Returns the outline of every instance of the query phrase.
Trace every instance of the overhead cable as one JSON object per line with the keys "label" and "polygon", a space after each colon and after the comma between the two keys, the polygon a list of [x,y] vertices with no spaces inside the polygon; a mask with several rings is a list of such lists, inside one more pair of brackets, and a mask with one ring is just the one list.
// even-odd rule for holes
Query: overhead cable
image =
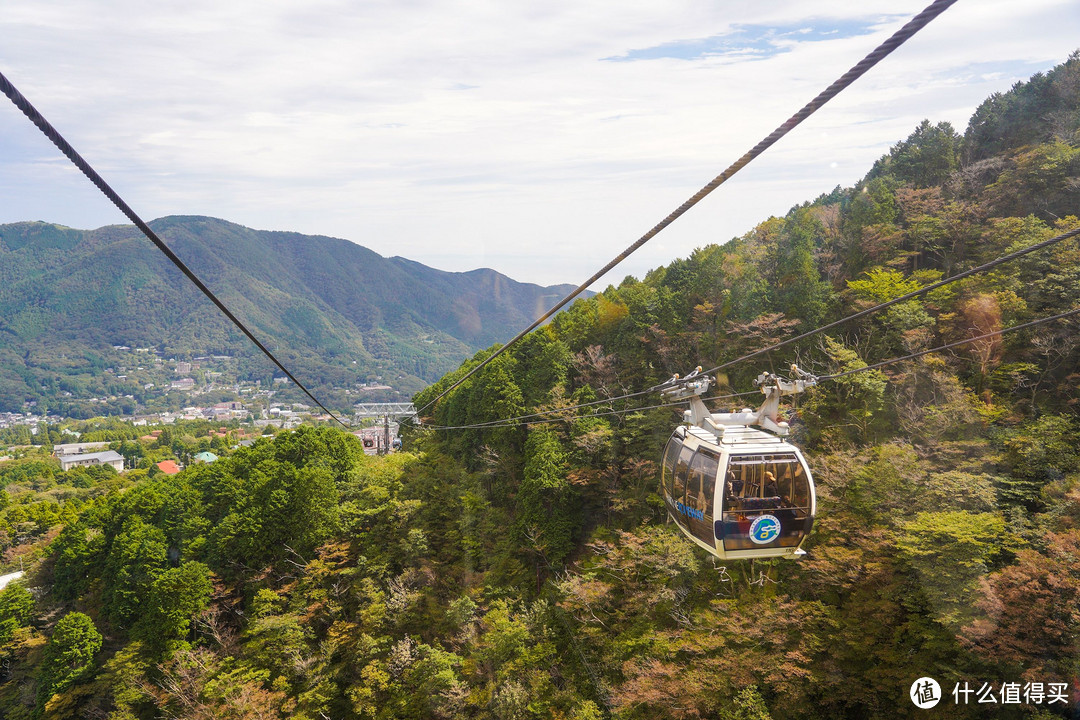
{"label": "overhead cable", "polygon": [[[986,271],[1004,263],[1047,248],[1074,237],[1080,235],[1080,227],[997,258],[965,271],[927,285],[893,299],[873,306],[833,322],[745,355],[694,375],[703,374],[707,375],[800,341],[853,320],[860,318],[922,295],[970,276]],[[676,385],[681,381],[688,378],[674,378],[658,386],[645,390],[574,406],[538,412],[532,414],[467,426],[441,427],[428,424],[426,426],[438,429],[456,429],[498,426],[502,423],[562,412],[639,396],[651,393],[663,386]],[[889,360],[887,364],[910,358]],[[741,395],[751,394],[756,391],[752,391]]]}
{"label": "overhead cable", "polygon": [[851,321],[925,294],[939,288],[975,274],[980,273],[1002,264],[1033,252],[1044,249],[1080,234],[1080,227],[1041,242],[1032,245],[952,276],[935,282],[885,302],[873,306],[828,324],[747,354],[705,371],[705,374],[713,373],[808,338]]}
{"label": "overhead cable", "polygon": [[343,427],[350,427],[328,409],[297,379],[195,274],[157,235],[44,117],[14,86],[4,75],[0,72],[0,88],[4,93],[83,174],[178,268],[269,359],[319,407]]}
{"label": "overhead cable", "polygon": [[457,387],[469,377],[478,371],[543,323],[643,245],[671,224],[705,197],[855,81],[957,1],[955,0],[936,0],[793,115],[675,210],[549,310],[444,391],[417,411],[418,416]]}
{"label": "overhead cable", "polygon": [[[591,403],[535,412],[530,415],[507,418],[469,425],[422,425],[434,430],[486,430],[517,425],[531,425],[562,420],[581,420],[638,411],[681,405],[681,402],[613,410],[568,418],[559,418],[539,420],[529,420],[581,408],[607,403],[612,403],[616,400],[648,394],[657,389],[652,388],[644,391],[601,400]],[[894,357],[878,363],[818,377],[819,382],[848,377],[857,373],[906,362],[916,358],[951,349],[975,342],[1008,334],[1015,331],[1050,323],[1080,314],[1080,307],[1066,312],[994,331],[986,334],[949,343],[900,357]],[[757,394],[761,391],[754,390],[746,392],[703,398],[707,400],[716,400]]]}
{"label": "overhead cable", "polygon": [[1070,317],[1080,315],[1080,307],[1052,316],[1035,320],[1029,322],[966,339],[953,342],[938,347],[917,352],[912,354],[841,372],[830,375],[819,376],[818,381],[833,380],[876,369],[897,363],[915,359],[922,356],[983,340]]}

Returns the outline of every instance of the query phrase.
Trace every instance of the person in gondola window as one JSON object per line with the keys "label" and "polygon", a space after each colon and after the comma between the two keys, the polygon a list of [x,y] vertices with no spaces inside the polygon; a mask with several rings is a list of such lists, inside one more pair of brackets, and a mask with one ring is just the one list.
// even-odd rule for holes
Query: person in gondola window
{"label": "person in gondola window", "polygon": [[727,480],[729,491],[729,498],[733,500],[741,498],[742,494],[743,484],[741,480],[737,479],[733,471],[728,470],[727,476]]}
{"label": "person in gondola window", "polygon": [[772,472],[766,471],[764,475],[765,482],[764,487],[764,497],[769,498],[778,497],[779,493],[776,480]]}

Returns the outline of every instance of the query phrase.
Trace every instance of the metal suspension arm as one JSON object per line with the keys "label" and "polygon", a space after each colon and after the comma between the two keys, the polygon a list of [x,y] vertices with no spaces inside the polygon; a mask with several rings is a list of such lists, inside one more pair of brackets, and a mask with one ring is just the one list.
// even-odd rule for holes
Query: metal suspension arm
{"label": "metal suspension arm", "polygon": [[672,386],[662,391],[664,399],[689,399],[690,407],[684,414],[684,421],[723,436],[725,427],[742,426],[756,426],[778,435],[786,436],[790,430],[787,423],[779,421],[779,402],[781,397],[798,394],[815,385],[818,380],[792,364],[791,370],[796,379],[791,380],[766,372],[761,373],[754,382],[765,396],[765,400],[756,411],[745,407],[741,412],[727,413],[711,413],[700,398],[710,387],[712,380],[709,376],[699,376],[700,366],[683,380],[676,376],[664,384]]}

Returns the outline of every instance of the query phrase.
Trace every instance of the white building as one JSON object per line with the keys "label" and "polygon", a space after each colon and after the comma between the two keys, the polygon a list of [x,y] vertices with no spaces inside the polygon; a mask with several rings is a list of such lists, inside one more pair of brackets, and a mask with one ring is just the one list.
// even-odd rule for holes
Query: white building
{"label": "white building", "polygon": [[118,453],[110,450],[104,452],[90,453],[60,456],[61,470],[66,471],[74,467],[109,464],[118,472],[123,471],[124,457]]}

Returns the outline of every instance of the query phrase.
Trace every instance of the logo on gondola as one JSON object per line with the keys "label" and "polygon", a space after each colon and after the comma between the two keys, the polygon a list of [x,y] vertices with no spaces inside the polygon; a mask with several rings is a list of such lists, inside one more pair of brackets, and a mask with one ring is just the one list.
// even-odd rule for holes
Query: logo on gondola
{"label": "logo on gondola", "polygon": [[780,521],[775,516],[768,514],[760,516],[753,521],[750,527],[749,536],[752,542],[762,545],[770,543],[779,536],[781,529]]}

